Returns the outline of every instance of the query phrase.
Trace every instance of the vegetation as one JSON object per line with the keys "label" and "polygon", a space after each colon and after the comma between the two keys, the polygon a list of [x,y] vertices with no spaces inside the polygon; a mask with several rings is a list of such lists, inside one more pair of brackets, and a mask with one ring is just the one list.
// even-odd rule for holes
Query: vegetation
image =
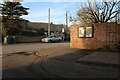
{"label": "vegetation", "polygon": [[14,19],[20,19],[20,16],[24,15],[28,15],[28,14],[27,10],[30,8],[26,8],[22,6],[20,2],[13,2],[7,1],[9,2],[3,2],[5,3],[1,4],[2,12],[3,20]]}
{"label": "vegetation", "polygon": [[120,51],[120,42],[117,43],[119,44],[115,44],[115,48],[119,51]]}
{"label": "vegetation", "polygon": [[7,1],[9,2],[4,2],[4,3],[0,5],[1,10],[2,14],[2,20],[3,18],[2,23],[3,21],[2,32],[3,36],[16,35],[20,34],[21,26],[19,24],[19,20],[21,20],[23,19],[19,17],[23,15],[28,15],[28,11],[27,13],[28,8],[23,7],[20,2],[13,2]]}
{"label": "vegetation", "polygon": [[9,35],[7,36],[15,35],[19,35],[22,27],[19,25],[19,21],[17,20],[8,20],[4,22],[3,23],[2,30],[2,34],[5,36]]}
{"label": "vegetation", "polygon": [[111,49],[109,45],[105,45],[104,44],[103,49],[110,50]]}
{"label": "vegetation", "polygon": [[117,43],[119,44],[115,44],[115,48],[114,49],[112,48],[108,45],[104,45],[103,48],[98,48],[94,51],[105,52],[116,52],[120,51],[120,42]]}
{"label": "vegetation", "polygon": [[86,1],[88,2],[84,3],[83,4],[77,12],[77,16],[76,18],[72,17],[70,17],[70,21],[84,23],[100,23],[113,22],[117,22],[117,19],[120,18],[120,16],[118,16],[119,11],[120,13],[120,8],[119,4],[120,6],[120,1],[118,0],[112,0],[110,3],[110,1],[108,2],[107,0],[103,0],[103,2],[96,2],[92,3],[94,2],[89,2],[89,0]]}

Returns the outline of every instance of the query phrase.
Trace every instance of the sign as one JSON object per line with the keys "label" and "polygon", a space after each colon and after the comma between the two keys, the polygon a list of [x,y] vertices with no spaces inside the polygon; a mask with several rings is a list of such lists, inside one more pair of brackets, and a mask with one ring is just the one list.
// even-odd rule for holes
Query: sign
{"label": "sign", "polygon": [[66,32],[65,31],[63,27],[62,29],[62,33]]}

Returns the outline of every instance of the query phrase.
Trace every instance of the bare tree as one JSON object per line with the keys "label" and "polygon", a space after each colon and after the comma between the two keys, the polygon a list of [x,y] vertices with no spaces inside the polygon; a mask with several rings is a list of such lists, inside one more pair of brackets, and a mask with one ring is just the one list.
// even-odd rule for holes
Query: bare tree
{"label": "bare tree", "polygon": [[93,2],[89,2],[89,0],[87,0],[87,3],[81,6],[79,10],[77,11],[77,15],[76,19],[70,18],[72,22],[73,21],[80,21],[82,23],[102,23],[111,22],[115,22],[118,20],[116,19],[118,14],[119,14],[120,10],[120,6],[119,8],[120,4],[120,1],[118,0],[113,0],[112,2],[108,2],[104,0],[101,2],[96,2],[96,8],[94,9],[95,6]]}

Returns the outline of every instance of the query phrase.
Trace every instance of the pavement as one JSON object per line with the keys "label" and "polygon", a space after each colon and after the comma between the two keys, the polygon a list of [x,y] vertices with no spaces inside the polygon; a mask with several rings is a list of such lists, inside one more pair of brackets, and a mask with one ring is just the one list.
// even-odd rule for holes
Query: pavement
{"label": "pavement", "polygon": [[[118,62],[120,57],[118,52],[107,52],[85,51],[80,51],[76,52],[76,49],[68,48],[59,48],[60,52],[57,50],[53,50],[52,53],[48,48],[45,52],[45,50],[40,50],[35,54],[38,56],[44,59],[42,60],[41,65],[39,68],[41,67],[42,70],[41,71],[43,70],[47,73],[42,73],[44,74],[48,73],[52,75],[52,76],[47,75],[48,77],[53,78],[57,77],[62,78],[60,77],[65,78],[63,77],[68,78],[66,77],[71,78],[102,78],[115,78],[119,76],[119,71],[120,63]],[[40,70],[38,72],[38,66],[34,65],[32,67],[35,73],[38,74],[39,74]],[[66,49],[67,52],[63,53]],[[48,51],[50,51],[46,54],[43,54],[47,52]],[[73,53],[68,53],[71,52],[72,49]],[[57,51],[57,54],[52,54],[55,53],[56,53]],[[63,51],[62,53],[61,55],[61,51]],[[103,70],[104,72],[104,73],[102,72]],[[78,64],[79,63],[81,64]],[[87,65],[89,66],[86,66]]]}
{"label": "pavement", "polygon": [[88,63],[93,64],[102,65],[106,65],[111,66],[120,67],[120,62],[119,61],[120,57],[120,53],[116,52],[95,52],[90,55],[88,55],[82,58],[78,59],[78,62]]}
{"label": "pavement", "polygon": [[[118,52],[92,52],[92,54],[89,53],[87,56],[85,52],[85,55],[80,55],[76,53],[75,53],[71,56],[75,58],[71,59],[68,59],[71,57],[68,56],[64,57],[64,60],[74,61],[87,64],[102,65],[107,66],[120,67],[120,62],[119,61],[120,57],[120,53]],[[46,56],[46,53],[45,56],[43,51],[45,50],[41,51],[43,50],[39,50],[36,54],[37,56],[41,57],[45,58],[43,57],[51,58],[55,56],[57,56],[55,55],[53,56],[52,54],[52,57],[48,57],[48,55],[51,56],[51,55],[48,54],[50,54],[54,52],[54,51],[49,53],[48,52]],[[63,57],[58,58],[58,57],[56,58],[60,60],[61,58],[61,61]],[[57,55],[60,53],[57,51]]]}

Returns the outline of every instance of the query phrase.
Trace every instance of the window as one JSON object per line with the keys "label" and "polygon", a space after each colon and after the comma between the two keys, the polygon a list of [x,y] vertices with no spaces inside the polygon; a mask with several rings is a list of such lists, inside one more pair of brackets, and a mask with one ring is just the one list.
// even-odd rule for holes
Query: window
{"label": "window", "polygon": [[81,37],[86,37],[90,38],[93,37],[93,27],[79,27],[78,30],[78,36]]}
{"label": "window", "polygon": [[85,31],[84,27],[79,27],[79,37],[84,37],[85,33]]}
{"label": "window", "polygon": [[86,33],[85,37],[92,37],[92,27],[86,27]]}

